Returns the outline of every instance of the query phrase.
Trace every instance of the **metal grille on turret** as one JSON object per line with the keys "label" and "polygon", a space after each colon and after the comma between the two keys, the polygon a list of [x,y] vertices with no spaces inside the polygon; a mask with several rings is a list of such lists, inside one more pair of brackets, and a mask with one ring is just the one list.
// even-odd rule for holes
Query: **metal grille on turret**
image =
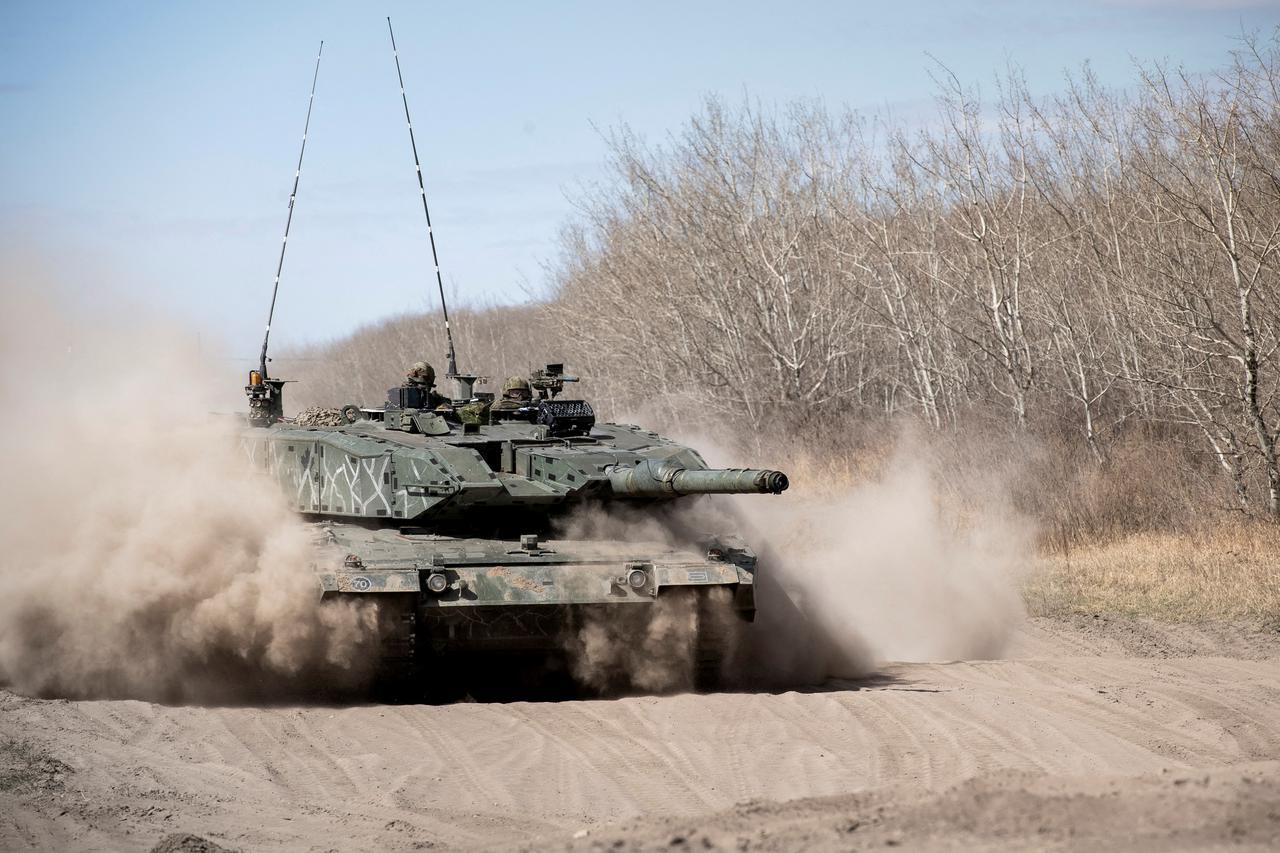
{"label": "metal grille on turret", "polygon": [[539,402],[536,422],[546,426],[550,435],[559,437],[588,434],[595,423],[594,411],[588,402],[579,400],[543,400]]}

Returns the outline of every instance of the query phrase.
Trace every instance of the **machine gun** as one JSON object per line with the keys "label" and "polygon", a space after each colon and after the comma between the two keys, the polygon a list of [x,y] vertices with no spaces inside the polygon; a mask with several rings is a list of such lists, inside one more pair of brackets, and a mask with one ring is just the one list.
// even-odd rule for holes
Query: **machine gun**
{"label": "machine gun", "polygon": [[562,363],[554,363],[533,371],[530,375],[530,387],[537,391],[540,399],[551,399],[563,392],[565,383],[580,381],[578,377],[564,374]]}

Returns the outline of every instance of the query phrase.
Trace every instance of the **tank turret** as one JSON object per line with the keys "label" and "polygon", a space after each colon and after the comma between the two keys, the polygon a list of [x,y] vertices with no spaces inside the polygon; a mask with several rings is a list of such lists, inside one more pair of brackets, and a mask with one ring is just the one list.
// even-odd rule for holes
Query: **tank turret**
{"label": "tank turret", "polygon": [[513,412],[515,418],[482,423],[463,418],[457,407],[422,408],[419,401],[395,395],[381,410],[348,405],[336,413],[337,428],[275,420],[252,421],[261,428],[245,435],[250,456],[277,478],[300,512],[372,522],[430,524],[475,519],[489,511],[488,525],[508,513],[562,515],[582,504],[597,502],[669,502],[688,496],[715,494],[780,495],[790,484],[783,471],[708,468],[695,450],[635,426],[596,422],[592,408],[585,401],[545,400]]}

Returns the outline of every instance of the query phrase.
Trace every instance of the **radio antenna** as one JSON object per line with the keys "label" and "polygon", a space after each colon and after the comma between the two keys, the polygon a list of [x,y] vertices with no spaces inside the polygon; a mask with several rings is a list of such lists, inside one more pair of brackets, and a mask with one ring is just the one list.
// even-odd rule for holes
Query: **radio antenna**
{"label": "radio antenna", "polygon": [[287,218],[273,288],[269,311],[260,358],[260,365],[261,378],[267,378],[267,356],[269,339],[277,298],[281,275],[300,177],[300,171],[305,151],[310,120],[324,43],[322,39],[318,52],[314,70],[300,150],[293,187],[289,198]]}
{"label": "radio antenna", "polygon": [[406,119],[408,127],[426,223],[443,315],[447,341],[447,377],[453,378],[459,377],[454,346],[438,257],[420,163],[401,70],[391,20],[388,15],[387,21]]}

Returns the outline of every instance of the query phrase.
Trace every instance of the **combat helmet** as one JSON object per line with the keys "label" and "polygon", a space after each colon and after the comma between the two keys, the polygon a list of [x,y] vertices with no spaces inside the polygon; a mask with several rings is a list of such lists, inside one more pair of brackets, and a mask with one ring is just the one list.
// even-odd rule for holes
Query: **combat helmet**
{"label": "combat helmet", "polygon": [[503,397],[508,397],[511,392],[516,391],[523,391],[526,399],[532,398],[532,391],[529,381],[522,377],[514,376],[507,379],[504,383],[501,390]]}
{"label": "combat helmet", "polygon": [[411,377],[422,381],[429,387],[435,386],[435,373],[434,369],[430,364],[423,361],[415,362],[408,374]]}

